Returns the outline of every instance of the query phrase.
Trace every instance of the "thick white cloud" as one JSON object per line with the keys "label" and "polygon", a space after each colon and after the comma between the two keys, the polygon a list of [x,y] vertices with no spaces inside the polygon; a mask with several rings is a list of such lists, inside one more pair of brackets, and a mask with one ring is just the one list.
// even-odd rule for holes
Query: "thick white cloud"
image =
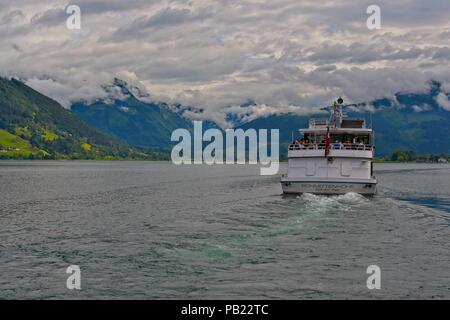
{"label": "thick white cloud", "polygon": [[441,92],[440,92],[436,98],[436,102],[437,102],[439,106],[445,110],[450,111],[450,101],[448,97],[445,93]]}
{"label": "thick white cloud", "polygon": [[[279,112],[292,112],[303,113],[328,103],[339,94],[353,102],[393,96],[398,91],[426,92],[430,78],[441,81],[444,89],[450,87],[450,69],[446,68],[450,59],[450,2],[446,0],[423,1],[419,0],[378,1],[381,11],[381,30],[369,30],[366,26],[366,9],[373,1],[342,0],[338,1],[288,0],[271,1],[267,0],[165,0],[157,1],[135,0],[77,0],[82,12],[82,30],[74,31],[66,29],[66,1],[2,0],[0,4],[0,71],[2,75],[26,78],[30,85],[68,106],[71,101],[84,98],[88,100],[105,96],[102,85],[113,82],[114,77],[123,78],[148,92],[151,99],[190,105],[204,109],[202,116],[224,124],[224,115],[231,111],[250,113],[246,118]],[[237,106],[248,100],[255,101],[257,105],[244,109]],[[440,103],[444,108],[445,102],[441,96]]]}

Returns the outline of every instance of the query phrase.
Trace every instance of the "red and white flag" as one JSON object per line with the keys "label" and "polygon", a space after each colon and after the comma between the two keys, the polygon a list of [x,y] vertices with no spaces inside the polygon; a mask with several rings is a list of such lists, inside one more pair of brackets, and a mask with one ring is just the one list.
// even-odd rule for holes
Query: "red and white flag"
{"label": "red and white flag", "polygon": [[327,157],[329,155],[331,147],[331,143],[330,132],[329,127],[327,127],[327,130],[325,142],[325,156]]}

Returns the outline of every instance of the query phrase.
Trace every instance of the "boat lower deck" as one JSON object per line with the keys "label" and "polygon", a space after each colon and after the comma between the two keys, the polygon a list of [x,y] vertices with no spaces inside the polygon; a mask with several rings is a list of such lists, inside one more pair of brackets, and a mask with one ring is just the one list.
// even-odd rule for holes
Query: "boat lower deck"
{"label": "boat lower deck", "polygon": [[376,179],[371,179],[365,182],[361,181],[356,182],[340,181],[306,181],[284,180],[281,181],[283,193],[290,194],[296,194],[307,193],[331,195],[336,194],[345,194],[351,192],[358,193],[364,195],[372,195],[376,194]]}

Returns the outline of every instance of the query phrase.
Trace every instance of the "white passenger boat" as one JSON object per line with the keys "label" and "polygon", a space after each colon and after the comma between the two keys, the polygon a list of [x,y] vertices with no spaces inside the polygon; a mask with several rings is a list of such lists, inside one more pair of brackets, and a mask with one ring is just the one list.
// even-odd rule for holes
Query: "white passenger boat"
{"label": "white passenger boat", "polygon": [[304,193],[323,194],[343,194],[351,192],[367,195],[372,195],[376,193],[377,180],[373,172],[374,144],[374,133],[372,129],[367,127],[364,119],[349,118],[344,115],[343,108],[351,105],[343,105],[343,101],[340,97],[332,106],[324,108],[330,111],[331,115],[329,119],[310,119],[308,128],[299,130],[302,136],[288,146],[288,168],[287,175],[282,176],[281,181],[283,192],[298,194]]}

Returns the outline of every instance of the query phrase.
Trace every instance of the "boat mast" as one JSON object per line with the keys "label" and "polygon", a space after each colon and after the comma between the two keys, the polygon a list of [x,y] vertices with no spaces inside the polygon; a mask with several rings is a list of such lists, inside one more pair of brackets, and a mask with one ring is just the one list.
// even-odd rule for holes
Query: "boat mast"
{"label": "boat mast", "polygon": [[342,106],[343,100],[340,96],[337,100],[333,102],[332,110],[331,119],[330,123],[333,125],[333,128],[336,128],[338,119],[339,117],[339,124],[341,123],[343,114],[342,113]]}

